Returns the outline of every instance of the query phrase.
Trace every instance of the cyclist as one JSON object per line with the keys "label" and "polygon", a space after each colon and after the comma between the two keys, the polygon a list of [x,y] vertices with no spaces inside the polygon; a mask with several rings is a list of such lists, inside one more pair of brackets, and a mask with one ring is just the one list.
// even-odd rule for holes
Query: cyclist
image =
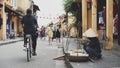
{"label": "cyclist", "polygon": [[37,39],[38,36],[37,31],[38,26],[37,21],[33,15],[32,17],[32,10],[31,9],[27,9],[26,13],[28,13],[24,16],[23,17],[22,22],[24,34],[24,46],[25,48],[27,44],[27,40],[25,36],[27,35],[25,34],[30,34],[32,39],[32,50],[33,48],[32,52],[33,50],[32,55],[35,56],[36,55],[36,51]]}

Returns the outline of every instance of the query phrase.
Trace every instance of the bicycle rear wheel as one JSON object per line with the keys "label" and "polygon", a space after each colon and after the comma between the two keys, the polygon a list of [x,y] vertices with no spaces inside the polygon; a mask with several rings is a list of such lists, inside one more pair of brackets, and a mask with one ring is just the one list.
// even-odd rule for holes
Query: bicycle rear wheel
{"label": "bicycle rear wheel", "polygon": [[32,56],[32,42],[31,35],[26,35],[27,37],[27,48],[26,46],[27,52],[27,61],[29,62]]}
{"label": "bicycle rear wheel", "polygon": [[31,57],[30,56],[30,52],[28,47],[27,50],[27,61],[29,62]]}
{"label": "bicycle rear wheel", "polygon": [[30,55],[30,59],[32,56],[32,39],[30,37],[29,42],[29,47]]}

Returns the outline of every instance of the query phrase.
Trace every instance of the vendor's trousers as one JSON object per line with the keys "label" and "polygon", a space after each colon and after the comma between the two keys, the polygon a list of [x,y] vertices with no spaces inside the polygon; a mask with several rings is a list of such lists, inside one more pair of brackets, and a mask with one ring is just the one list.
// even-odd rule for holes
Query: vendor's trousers
{"label": "vendor's trousers", "polygon": [[94,59],[98,59],[101,58],[101,53],[98,52],[94,49],[88,46],[83,48],[85,49],[84,50],[88,53],[90,58]]}

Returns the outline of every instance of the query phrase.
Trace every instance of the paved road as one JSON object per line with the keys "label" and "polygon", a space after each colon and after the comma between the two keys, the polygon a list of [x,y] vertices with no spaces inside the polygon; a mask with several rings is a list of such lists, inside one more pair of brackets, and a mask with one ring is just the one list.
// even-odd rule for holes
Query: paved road
{"label": "paved road", "polygon": [[55,45],[48,45],[48,41],[46,40],[42,40],[38,39],[37,54],[37,56],[33,56],[30,62],[27,62],[26,57],[26,52],[22,50],[24,49],[23,45],[23,41],[21,41],[14,43],[1,46],[0,47],[0,68],[66,68],[66,67],[63,60],[53,60],[53,59],[62,55],[63,55],[62,53],[62,49],[60,48],[58,48],[57,44],[54,40],[53,44]]}

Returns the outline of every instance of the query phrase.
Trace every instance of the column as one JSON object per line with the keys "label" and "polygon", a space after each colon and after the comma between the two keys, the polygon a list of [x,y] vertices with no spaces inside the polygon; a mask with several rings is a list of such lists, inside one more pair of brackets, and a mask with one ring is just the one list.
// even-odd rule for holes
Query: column
{"label": "column", "polygon": [[86,0],[82,0],[82,32],[85,32],[87,29],[87,1]]}
{"label": "column", "polygon": [[3,22],[2,26],[0,30],[0,40],[5,40],[6,38],[6,15],[4,10],[5,8],[4,0],[3,2],[3,6],[0,12],[1,16],[3,20]]}
{"label": "column", "polygon": [[106,3],[106,10],[107,8],[106,12],[107,16],[106,15],[107,19],[106,22],[107,20],[106,25],[106,33],[108,40],[105,46],[105,49],[112,49],[113,45],[113,0],[106,0],[107,5]]}
{"label": "column", "polygon": [[5,10],[5,3],[3,3],[2,16],[3,20],[2,31],[2,40],[5,40],[6,38],[6,14],[4,8]]}
{"label": "column", "polygon": [[[118,43],[120,46],[120,10],[118,10],[118,20],[119,18],[118,25]],[[118,0],[118,5],[120,5],[120,0]],[[118,9],[120,9],[120,6],[118,6]]]}
{"label": "column", "polygon": [[92,0],[92,30],[93,28],[96,32],[97,30],[97,1],[96,0]]}

